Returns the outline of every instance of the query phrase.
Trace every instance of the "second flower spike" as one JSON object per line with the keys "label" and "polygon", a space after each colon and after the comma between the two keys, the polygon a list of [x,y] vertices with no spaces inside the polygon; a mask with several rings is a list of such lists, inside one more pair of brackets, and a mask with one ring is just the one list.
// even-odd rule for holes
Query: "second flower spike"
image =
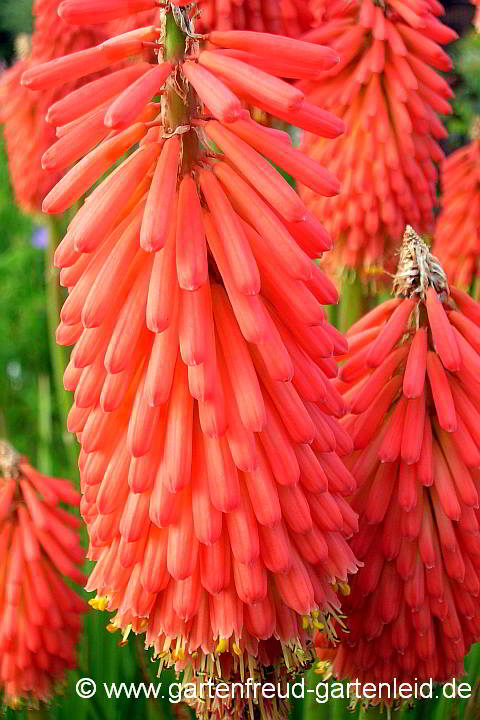
{"label": "second flower spike", "polygon": [[[480,638],[480,612],[477,599],[480,588],[479,522],[480,462],[480,306],[464,292],[448,284],[444,271],[425,243],[410,227],[406,230],[394,283],[396,298],[383,303],[362,318],[348,333],[350,349],[336,382],[350,411],[342,425],[351,434],[356,452],[345,461],[360,486],[350,505],[359,515],[359,532],[350,545],[364,565],[352,582],[351,593],[344,604],[349,632],[341,635],[341,644],[334,654],[333,671],[340,678],[359,679],[361,683],[395,683],[433,680],[441,682],[463,675],[463,658]],[[326,643],[319,637],[319,647]]]}

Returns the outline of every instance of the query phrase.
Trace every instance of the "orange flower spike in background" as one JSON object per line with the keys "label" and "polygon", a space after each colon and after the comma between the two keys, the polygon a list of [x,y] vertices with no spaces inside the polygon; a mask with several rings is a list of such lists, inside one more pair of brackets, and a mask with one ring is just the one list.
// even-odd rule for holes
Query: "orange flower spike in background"
{"label": "orange flower spike in background", "polygon": [[324,221],[335,242],[335,251],[327,261],[335,263],[336,272],[346,266],[361,269],[370,265],[390,265],[407,221],[421,231],[432,230],[437,176],[436,166],[444,157],[438,141],[446,136],[446,131],[438,116],[452,112],[448,101],[453,92],[437,71],[449,71],[452,62],[440,46],[455,39],[456,33],[441,22],[438,16],[444,11],[439,3],[429,0],[376,3],[371,0],[355,0],[351,2],[320,2],[314,7],[319,26],[306,34],[305,39],[331,46],[341,57],[340,63],[318,79],[299,84],[309,100],[337,114],[348,126],[345,135],[333,144],[308,135],[304,144],[309,155],[336,173],[342,184],[342,193],[334,200],[324,200],[311,189],[303,188],[301,193],[308,207]]}
{"label": "orange flower spike in background", "polygon": [[[342,122],[305,101],[302,91],[267,71],[258,67],[258,58],[269,59],[275,46],[279,57],[298,58],[294,75],[321,73],[338,63],[338,56],[327,47],[262,33],[225,32],[198,37],[194,30],[194,10],[174,4],[160,11],[159,23],[113,39],[98,48],[27,72],[22,81],[32,87],[63,83],[66,65],[77,76],[85,72],[88,57],[103,67],[155,45],[159,61],[110,101],[103,84],[92,84],[92,93],[100,87],[98,108],[90,100],[84,117],[76,93],[51,109],[48,120],[67,116],[74,132],[99,120],[118,128],[69,170],[44,201],[44,209],[51,213],[70,205],[127,151],[128,156],[89,194],[56,252],[62,283],[70,289],[56,338],[74,346],[64,384],[76,394],[68,425],[81,441],[82,510],[90,535],[89,557],[97,562],[87,587],[108,598],[108,608],[117,612],[111,627],[142,632],[163,663],[185,670],[185,680],[201,678],[203,670],[215,678],[241,679],[244,667],[265,679],[269,665],[280,681],[312,660],[311,630],[319,617],[331,628],[330,613],[339,613],[336,581],[356,572],[356,561],[345,539],[355,530],[355,516],[344,500],[356,484],[338,456],[351,451],[351,440],[338,423],[346,404],[328,379],[336,375],[334,355],[346,352],[346,340],[328,323],[323,305],[337,301],[336,289],[311,259],[331,246],[328,234],[268,159],[319,191],[334,196],[340,188],[334,176],[292,146],[288,133],[263,127],[251,119],[245,106],[251,102],[267,112],[277,108],[282,119],[332,138],[342,132]],[[98,10],[122,15],[126,3],[109,0]],[[89,0],[67,0],[71,12],[91,11]],[[155,68],[160,68],[156,89],[149,85]]]}
{"label": "orange flower spike in background", "polygon": [[[397,302],[388,301],[363,317],[348,333],[351,349],[335,383],[346,400],[350,413],[343,420],[353,439],[355,451],[345,462],[360,487],[350,503],[359,516],[359,533],[351,540],[351,548],[365,564],[351,583],[351,593],[343,602],[349,633],[341,634],[332,667],[336,676],[364,682],[403,682],[411,679],[445,681],[463,674],[463,658],[480,638],[480,610],[478,606],[480,556],[478,551],[480,474],[480,386],[478,382],[480,361],[480,306],[462,291],[448,285],[445,273],[424,242],[410,227],[406,229],[394,285]],[[319,649],[326,639],[319,638]]]}
{"label": "orange flower spike in background", "polygon": [[443,193],[442,198],[442,209],[436,224],[434,250],[444,264],[451,280],[461,287],[468,288],[476,279],[479,273],[478,260],[480,253],[480,120],[478,117],[472,129],[472,142],[451,154],[442,164],[441,179]]}
{"label": "orange flower spike in background", "polygon": [[46,476],[36,471],[4,441],[0,441],[0,585],[0,683],[6,703],[16,708],[21,700],[48,700],[55,691],[56,684],[61,682],[67,669],[76,667],[75,647],[82,627],[82,613],[87,609],[84,602],[65,581],[64,576],[83,586],[86,579],[77,566],[83,563],[84,551],[80,544],[79,519],[62,509],[60,502],[78,507],[80,496],[67,481]]}
{"label": "orange flower spike in background", "polygon": [[198,23],[200,33],[214,28],[220,30],[248,30],[265,32],[296,37],[310,29],[313,19],[308,0],[234,0],[200,0],[199,7],[201,12]]}

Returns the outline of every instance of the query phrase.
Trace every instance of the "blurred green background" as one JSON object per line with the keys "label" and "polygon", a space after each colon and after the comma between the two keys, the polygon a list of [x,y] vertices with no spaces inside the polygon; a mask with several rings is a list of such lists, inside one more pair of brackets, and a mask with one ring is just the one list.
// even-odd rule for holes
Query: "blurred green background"
{"label": "blurred green background", "polygon": [[[15,206],[9,181],[6,156],[0,131],[0,436],[6,437],[43,472],[70,478],[78,483],[76,463],[76,444],[64,429],[66,396],[58,391],[62,381],[57,370],[65,349],[56,349],[49,329],[49,315],[52,311],[52,277],[49,265],[48,232],[41,218],[27,217]],[[142,639],[131,636],[123,647],[119,646],[120,635],[106,633],[108,614],[91,610],[85,621],[85,631],[79,648],[78,669],[69,674],[68,681],[51,705],[38,710],[4,711],[7,719],[28,717],[85,720],[123,720],[129,718],[166,719],[189,716],[185,707],[158,700],[135,699],[109,700],[101,690],[93,700],[82,700],[75,694],[75,684],[80,677],[92,677],[98,684],[116,682],[134,683],[155,681],[156,665],[144,651]],[[472,6],[465,2],[447,3],[447,18],[463,36],[450,50],[457,66],[448,79],[456,93],[453,115],[446,120],[450,135],[445,145],[447,153],[468,141],[468,132],[473,116],[480,113],[480,35],[471,32]],[[453,700],[424,700],[398,713],[398,717],[471,720],[480,718],[479,682],[480,646],[475,646],[467,661],[467,679],[474,689],[474,697],[467,701]],[[14,59],[15,35],[32,30],[31,0],[0,0],[0,63],[7,67]],[[344,717],[375,717],[378,711],[357,708],[351,713],[346,702],[339,700],[320,705],[310,694],[306,701],[296,701],[291,712],[296,720],[339,720]],[[313,671],[307,678],[311,688],[320,678]],[[162,683],[174,681],[173,672],[162,674]],[[53,300],[60,301],[63,290],[55,290]],[[50,325],[56,320],[50,315]]]}

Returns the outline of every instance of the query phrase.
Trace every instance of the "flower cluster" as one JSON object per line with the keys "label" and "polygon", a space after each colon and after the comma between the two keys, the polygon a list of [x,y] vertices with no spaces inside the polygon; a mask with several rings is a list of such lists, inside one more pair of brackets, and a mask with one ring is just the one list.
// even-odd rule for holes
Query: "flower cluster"
{"label": "flower cluster", "polygon": [[349,332],[350,350],[337,382],[350,409],[344,427],[349,429],[356,450],[346,463],[360,486],[350,505],[359,515],[359,531],[350,545],[364,565],[352,582],[351,593],[344,603],[350,632],[343,634],[332,665],[338,677],[359,678],[361,682],[429,680],[445,681],[463,673],[463,660],[472,643],[480,639],[480,609],[477,601],[480,590],[479,502],[480,482],[480,305],[461,290],[449,286],[443,269],[422,240],[409,228],[406,233],[394,286],[396,296],[366,314]]}
{"label": "flower cluster", "polygon": [[[59,95],[55,89],[41,93],[28,91],[20,82],[23,72],[39,63],[91,46],[107,37],[104,28],[75,28],[68,25],[58,17],[57,12],[60,0],[35,0],[33,9],[35,26],[30,53],[0,77],[0,121],[3,125],[11,179],[17,203],[28,212],[40,212],[42,200],[59,179],[59,172],[51,171],[45,172],[41,165],[41,157],[55,139],[55,129],[44,121],[47,109]],[[67,92],[73,88],[70,84],[61,91]]]}
{"label": "flower cluster", "polygon": [[472,132],[472,142],[454,152],[444,161],[441,174],[442,186],[442,210],[437,221],[435,236],[435,251],[444,264],[451,281],[463,287],[468,287],[475,280],[479,273],[480,241],[480,118],[478,118]]}
{"label": "flower cluster", "polygon": [[342,195],[326,203],[312,188],[304,188],[301,193],[309,208],[324,220],[335,241],[335,267],[361,267],[391,261],[406,224],[410,223],[420,230],[432,229],[437,173],[435,165],[444,157],[438,141],[447,134],[438,115],[452,112],[448,101],[453,92],[436,70],[445,71],[451,69],[451,60],[439,46],[454,39],[457,35],[437,18],[444,10],[437,0],[375,2],[371,0],[336,0],[330,3],[316,2],[316,14],[321,16],[321,24],[306,36],[312,41],[328,44],[339,52],[342,61],[321,80],[301,84],[310,101],[331,109],[344,120],[348,129],[345,135],[333,144],[311,136],[306,139],[306,149],[310,156],[335,172],[342,182]]}
{"label": "flower cluster", "polygon": [[62,680],[65,670],[75,666],[75,647],[81,627],[81,616],[85,609],[85,604],[65,581],[64,576],[82,585],[86,579],[76,566],[83,562],[84,554],[78,533],[79,519],[60,507],[60,502],[78,506],[80,496],[67,481],[45,476],[34,469],[8,445],[3,440],[0,444],[0,652],[0,686],[6,703],[16,707],[21,700],[46,700],[51,697],[55,684]]}
{"label": "flower cluster", "polygon": [[[52,87],[151,50],[154,62],[130,65],[84,86],[49,108],[48,121],[69,129],[44,156],[52,167],[66,168],[81,157],[43,201],[45,212],[61,212],[81,198],[117,162],[117,167],[94,188],[72,222],[56,253],[62,284],[69,289],[56,339],[74,346],[64,385],[76,394],[68,425],[81,441],[82,512],[90,534],[89,557],[97,562],[87,587],[98,592],[94,605],[118,611],[111,627],[143,632],[163,663],[185,670],[185,682],[207,674],[229,678],[262,677],[274,661],[281,676],[309,660],[311,631],[339,609],[338,591],[357,564],[345,538],[356,530],[356,516],[345,500],[356,484],[339,457],[351,451],[351,440],[336,420],[345,413],[345,402],[329,381],[337,372],[334,355],[346,352],[346,340],[328,323],[323,305],[337,301],[336,290],[312,260],[330,248],[330,236],[268,159],[320,194],[334,196],[340,187],[334,175],[293,147],[288,134],[255,123],[245,108],[248,103],[320,136],[335,137],[343,131],[343,122],[308,102],[299,89],[279,78],[310,79],[338,64],[338,55],[326,46],[249,31],[217,31],[198,37],[191,10],[172,3],[161,11],[159,23],[114,38],[94,48],[34,68],[23,75],[23,84],[36,89]],[[65,0],[59,11],[72,22],[112,21],[132,4],[116,1]]]}

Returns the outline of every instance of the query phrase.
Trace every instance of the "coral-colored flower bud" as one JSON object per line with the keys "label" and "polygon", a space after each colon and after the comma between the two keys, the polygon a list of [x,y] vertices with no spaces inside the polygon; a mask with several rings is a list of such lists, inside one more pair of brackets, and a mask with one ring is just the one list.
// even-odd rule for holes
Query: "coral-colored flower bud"
{"label": "coral-colored flower bud", "polygon": [[55,59],[31,68],[22,75],[22,85],[33,90],[44,90],[61,85],[105,69],[117,62],[138,54],[142,51],[143,42],[156,40],[157,32],[154,27],[150,26],[129,32],[109,40],[95,47],[73,53],[69,55]]}
{"label": "coral-colored flower bud", "polygon": [[257,68],[252,67],[247,64],[218,52],[202,51],[199,57],[199,63],[225,80],[228,85],[241,95],[255,98],[261,102],[263,101],[285,112],[293,111],[301,107],[304,97],[303,92],[280,79],[274,77]]}
{"label": "coral-colored flower bud", "polygon": [[151,69],[140,77],[120,94],[114,102],[109,107],[105,114],[104,122],[107,127],[118,130],[128,126],[137,117],[147,104],[152,97],[159,93],[167,78],[173,69],[173,65],[167,62],[159,65]]}
{"label": "coral-colored flower bud", "polygon": [[304,64],[321,71],[329,70],[339,62],[339,57],[331,48],[285,37],[277,38],[268,33],[233,31],[226,32],[214,31],[207,36],[210,42],[221,47],[236,49],[254,53],[261,56],[268,56],[277,52],[287,64],[290,62]]}
{"label": "coral-colored flower bud", "polygon": [[423,391],[425,378],[428,345],[427,338],[427,331],[423,328],[419,328],[416,333],[411,345],[405,370],[403,389],[404,395],[408,398],[415,398],[420,396]]}

